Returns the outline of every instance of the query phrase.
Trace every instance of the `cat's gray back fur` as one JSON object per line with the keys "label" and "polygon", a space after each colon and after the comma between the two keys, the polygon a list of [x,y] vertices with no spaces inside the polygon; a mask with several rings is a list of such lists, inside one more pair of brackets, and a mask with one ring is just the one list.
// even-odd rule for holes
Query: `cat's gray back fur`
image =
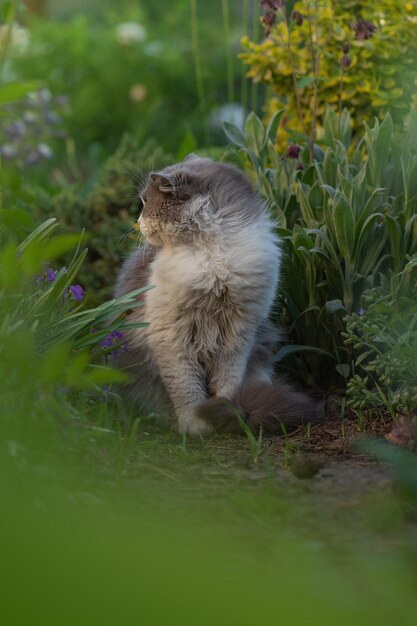
{"label": "cat's gray back fur", "polygon": [[140,227],[148,242],[133,253],[122,270],[115,291],[116,296],[146,285],[155,285],[144,296],[144,306],[132,312],[131,321],[148,321],[149,327],[130,331],[129,352],[123,355],[122,365],[133,374],[129,394],[143,414],[156,413],[161,419],[173,419],[181,433],[201,434],[211,429],[198,410],[209,398],[225,398],[232,401],[244,386],[259,383],[270,385],[273,379],[273,354],[276,332],[268,319],[277,289],[281,254],[273,223],[264,206],[243,174],[232,165],[191,156],[182,162],[150,176],[149,183],[143,192],[144,209],[139,220]]}

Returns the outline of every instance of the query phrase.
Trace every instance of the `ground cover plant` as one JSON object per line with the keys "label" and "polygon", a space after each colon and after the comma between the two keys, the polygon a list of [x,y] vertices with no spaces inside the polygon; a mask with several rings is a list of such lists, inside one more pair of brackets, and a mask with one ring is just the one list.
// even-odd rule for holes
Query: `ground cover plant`
{"label": "ground cover plant", "polygon": [[[392,46],[412,56],[411,26],[416,3],[403,3],[394,21],[394,3],[381,4],[378,29],[362,40],[350,24],[372,19],[363,3],[345,3],[339,45],[349,38],[350,51],[342,52],[334,41],[320,63],[329,75],[322,81],[315,67],[295,76],[307,132],[296,126],[297,97],[291,72],[281,71],[285,109],[267,101],[263,120],[256,89],[242,81],[237,54],[239,34],[246,32],[254,43],[260,38],[268,6],[290,19],[277,25],[293,36],[294,54],[310,60],[302,43],[317,19],[318,29],[329,24],[327,3],[262,3],[262,11],[248,3],[135,3],[125,0],[116,14],[112,3],[89,3],[78,18],[68,2],[53,3],[33,18],[13,3],[1,3],[0,57],[1,151],[0,259],[0,457],[2,516],[2,610],[8,624],[223,623],[404,624],[415,623],[417,465],[415,454],[417,307],[417,120],[412,101],[411,63],[402,65]],[[137,188],[145,171],[181,159],[191,150],[232,161],[247,171],[277,220],[284,251],[283,293],[276,307],[276,320],[285,331],[285,341],[276,356],[277,366],[321,400],[326,421],[277,438],[215,435],[196,442],[155,426],[151,416],[127,413],[118,391],[121,373],[112,369],[112,354],[130,348],[124,338],[125,312],[137,305],[134,294],[112,302],[111,287],[118,264],[136,242]],[[215,102],[240,105],[240,119],[225,118],[224,131],[210,127],[210,109]],[[126,97],[127,87],[142,83],[143,60],[147,58],[147,98],[135,103]],[[266,66],[265,50],[270,49],[277,64],[284,48],[274,38],[259,43],[257,62]],[[162,40],[165,52],[153,57],[143,46]],[[117,43],[117,25],[133,23],[124,33],[130,44]],[[353,72],[359,73],[367,88],[351,97],[350,89],[357,89]],[[410,97],[400,99],[387,76],[403,85]],[[317,88],[317,122],[306,102]],[[227,45],[215,49],[220,23]],[[173,82],[180,86],[166,111]],[[148,37],[141,43],[137,24],[144,26]],[[352,57],[352,64],[339,65],[342,54]],[[209,44],[214,49],[211,61],[203,52]],[[388,88],[386,103],[374,100]],[[336,97],[342,73],[343,99]],[[184,48],[170,53],[181,39]]]}

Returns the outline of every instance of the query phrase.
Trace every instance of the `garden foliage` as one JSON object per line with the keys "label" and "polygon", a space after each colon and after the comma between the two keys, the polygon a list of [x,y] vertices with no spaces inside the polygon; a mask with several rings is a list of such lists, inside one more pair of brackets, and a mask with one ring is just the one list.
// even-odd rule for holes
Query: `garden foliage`
{"label": "garden foliage", "polygon": [[[264,8],[263,22],[267,35],[260,43],[243,37],[244,52],[240,56],[249,69],[248,75],[255,81],[269,85],[273,94],[268,105],[269,114],[285,106],[285,127],[308,135],[314,114],[315,89],[318,89],[317,123],[322,127],[326,104],[336,110],[348,105],[354,124],[354,130],[359,130],[363,121],[371,123],[374,116],[381,118],[390,112],[395,125],[401,126],[403,118],[410,106],[416,104],[417,65],[417,41],[415,35],[417,23],[417,3],[403,0],[382,0],[376,4],[360,0],[345,0],[341,3],[330,0],[311,0],[278,2],[267,0],[261,3]],[[280,133],[280,141],[285,140],[285,133]]]}
{"label": "garden foliage", "polygon": [[[267,201],[279,225],[278,232],[284,243],[283,307],[281,322],[287,329],[294,346],[285,348],[279,354],[280,359],[290,355],[283,363],[294,369],[307,385],[326,388],[341,384],[354,372],[355,360],[361,352],[355,353],[355,343],[343,341],[347,318],[366,308],[365,293],[372,289],[382,290],[383,296],[393,300],[397,297],[396,286],[402,271],[408,276],[407,285],[412,290],[414,274],[405,266],[414,268],[417,248],[417,114],[412,110],[407,119],[406,132],[399,136],[395,133],[390,113],[381,123],[375,119],[372,126],[365,125],[365,134],[355,147],[351,145],[351,119],[346,109],[339,120],[337,114],[329,107],[324,118],[326,149],[315,146],[315,162],[310,163],[308,147],[292,145],[282,154],[277,151],[274,140],[283,112],[277,113],[266,130],[255,114],[249,116],[243,133],[229,123],[224,127],[230,139],[240,150],[242,164],[250,169],[260,192]],[[406,306],[415,305],[415,292],[410,292]],[[416,332],[412,325],[410,333]]]}
{"label": "garden foliage", "polygon": [[[1,433],[6,435],[10,426],[16,436],[16,428],[28,428],[19,417],[30,408],[30,422],[39,421],[40,432],[58,416],[58,422],[53,429],[71,420],[71,409],[67,402],[72,392],[82,390],[102,394],[102,385],[126,379],[119,371],[111,369],[105,362],[106,355],[129,348],[123,340],[123,329],[137,325],[125,324],[124,312],[140,305],[135,298],[142,290],[102,304],[96,308],[84,308],[85,289],[77,281],[78,272],[88,252],[77,247],[78,235],[56,235],[57,221],[51,217],[23,238],[16,235],[24,226],[25,215],[15,209],[2,209],[0,227],[0,289],[2,305],[0,319],[0,392]],[[75,251],[69,264],[56,269],[52,266],[67,252],[75,247]]]}

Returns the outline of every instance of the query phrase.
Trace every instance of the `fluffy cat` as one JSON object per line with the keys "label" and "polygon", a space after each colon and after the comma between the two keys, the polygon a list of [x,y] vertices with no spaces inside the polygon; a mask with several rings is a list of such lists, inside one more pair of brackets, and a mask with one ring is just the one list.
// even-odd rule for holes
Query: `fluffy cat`
{"label": "fluffy cat", "polygon": [[125,392],[131,402],[144,414],[154,413],[158,419],[174,422],[180,433],[198,435],[214,430],[239,430],[237,411],[253,431],[281,432],[281,423],[288,427],[316,419],[315,406],[307,396],[294,390],[274,374],[273,359],[278,333],[268,318],[277,291],[281,254],[273,223],[264,206],[241,171],[231,165],[189,155],[184,161],[151,174],[147,185],[141,194],[143,209],[138,221],[147,242],[133,253],[123,267],[114,292],[117,297],[146,285],[156,285],[143,295],[144,306],[131,312],[129,322],[148,321],[149,327],[129,331],[129,350],[119,356],[119,365],[128,371],[131,380]]}

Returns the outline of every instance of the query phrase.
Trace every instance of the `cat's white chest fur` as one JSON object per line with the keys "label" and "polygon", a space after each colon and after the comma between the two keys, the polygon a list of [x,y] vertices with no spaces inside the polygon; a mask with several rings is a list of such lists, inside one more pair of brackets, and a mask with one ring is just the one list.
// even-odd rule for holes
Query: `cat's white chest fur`
{"label": "cat's white chest fur", "polygon": [[184,323],[190,323],[189,317],[193,315],[195,319],[204,317],[210,322],[207,327],[207,336],[200,336],[200,342],[218,342],[215,326],[219,319],[215,314],[221,307],[223,316],[236,317],[235,328],[239,332],[239,326],[249,322],[252,315],[257,319],[267,316],[273,301],[278,279],[280,252],[268,224],[261,224],[259,228],[241,229],[232,242],[225,238],[201,241],[192,245],[182,245],[163,248],[153,263],[150,282],[156,288],[146,293],[145,314],[147,319],[152,320],[153,329],[159,328],[168,330],[170,325],[181,325],[182,317]]}

